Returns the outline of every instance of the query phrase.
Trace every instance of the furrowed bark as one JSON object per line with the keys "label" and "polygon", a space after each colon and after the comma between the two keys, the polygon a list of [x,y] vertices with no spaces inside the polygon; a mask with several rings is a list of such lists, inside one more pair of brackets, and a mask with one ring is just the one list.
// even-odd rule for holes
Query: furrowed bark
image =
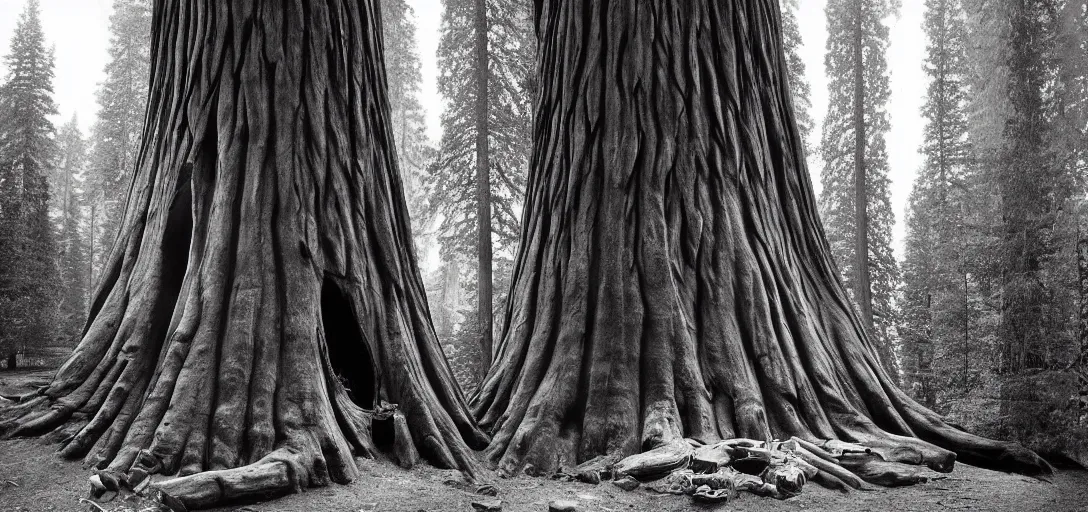
{"label": "furrowed bark", "polygon": [[[353,457],[416,453],[437,466],[476,471],[472,450],[488,442],[470,415],[434,334],[415,258],[388,119],[377,2],[330,0],[281,4],[255,1],[157,0],[154,9],[152,86],[142,148],[119,237],[94,301],[82,341],[49,386],[0,414],[0,435],[49,435],[64,442],[61,454],[113,472],[144,471],[173,478],[156,483],[191,507],[355,479],[358,473]],[[372,422],[392,417],[379,403],[396,403],[402,416],[391,443],[379,444],[372,435]]]}
{"label": "furrowed bark", "polygon": [[[821,227],[790,102],[776,1],[574,0],[567,2],[536,2],[541,94],[537,100],[533,151],[522,236],[495,364],[472,399],[473,411],[494,437],[485,455],[505,473],[545,473],[603,456],[620,458],[689,438],[705,443],[738,437],[762,440],[795,436],[813,445],[831,439],[859,443],[891,459],[949,472],[957,456],[974,464],[1029,473],[1049,472],[1047,464],[1023,447],[979,438],[955,429],[899,391],[881,365],[862,318],[852,309]],[[804,461],[819,468],[827,485],[861,487],[861,481],[838,464],[812,452]]]}

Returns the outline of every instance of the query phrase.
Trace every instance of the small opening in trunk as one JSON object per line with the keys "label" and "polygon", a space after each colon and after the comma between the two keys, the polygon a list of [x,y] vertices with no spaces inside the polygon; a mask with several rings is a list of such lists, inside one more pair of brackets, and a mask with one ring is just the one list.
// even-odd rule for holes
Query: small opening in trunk
{"label": "small opening in trunk", "polygon": [[376,393],[374,363],[368,347],[361,334],[348,300],[336,284],[326,279],[322,286],[321,311],[326,343],[332,367],[336,377],[346,389],[351,399],[356,405],[369,410],[374,409],[376,404]]}

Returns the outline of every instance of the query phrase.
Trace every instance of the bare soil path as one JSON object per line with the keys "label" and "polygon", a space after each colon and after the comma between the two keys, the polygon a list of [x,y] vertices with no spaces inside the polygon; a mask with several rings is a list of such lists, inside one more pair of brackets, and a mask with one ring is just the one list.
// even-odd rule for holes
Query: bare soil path
{"label": "bare soil path", "polygon": [[[933,511],[1088,512],[1088,471],[1061,470],[1048,482],[961,465],[945,479],[909,487],[843,494],[810,484],[801,496],[783,501],[742,494],[736,501],[717,507],[705,508],[693,505],[688,497],[661,496],[642,489],[627,493],[607,482],[597,486],[535,478],[504,479],[485,475],[496,487],[505,511],[546,511],[549,500],[568,499],[578,501],[583,511],[678,511],[699,510],[773,512],[810,511],[904,511],[927,512]],[[248,512],[354,512],[362,510],[409,512],[473,511],[471,502],[484,497],[447,485],[445,481],[458,478],[457,472],[423,467],[406,472],[388,462],[361,461],[363,476],[354,483],[309,490],[268,502],[243,504],[216,510]],[[55,455],[56,447],[34,439],[0,440],[0,512],[81,511],[89,509],[77,501],[86,496],[88,472],[77,462],[64,461]],[[23,392],[27,383],[49,379],[49,371],[19,371],[10,373],[0,371],[0,395]]]}

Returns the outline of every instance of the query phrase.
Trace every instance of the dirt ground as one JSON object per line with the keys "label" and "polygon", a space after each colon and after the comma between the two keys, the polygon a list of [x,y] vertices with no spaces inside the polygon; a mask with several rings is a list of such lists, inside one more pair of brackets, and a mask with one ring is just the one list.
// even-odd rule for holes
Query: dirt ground
{"label": "dirt ground", "polygon": [[[701,510],[770,512],[797,511],[986,511],[1045,512],[1088,511],[1088,471],[1061,470],[1048,482],[961,465],[946,478],[911,487],[840,493],[809,484],[801,496],[781,501],[744,494],[729,504],[708,508],[695,505],[686,497],[662,496],[641,489],[627,493],[610,484],[592,485],[523,477],[504,479],[488,474],[483,479],[497,487],[504,511],[546,511],[549,500],[570,499],[577,501],[583,511],[617,512],[638,510],[659,511]],[[458,474],[428,467],[405,471],[387,462],[361,461],[362,475],[355,483],[313,489],[267,502],[242,504],[216,510],[255,512],[354,512],[363,510],[409,512],[472,511],[471,501],[484,498],[444,483]],[[55,454],[56,446],[43,444],[36,440],[19,439],[0,441],[0,512],[75,511],[89,510],[77,500],[86,495],[88,473],[78,462],[61,461]],[[48,379],[48,372],[0,373],[0,395],[19,391],[29,382]]]}

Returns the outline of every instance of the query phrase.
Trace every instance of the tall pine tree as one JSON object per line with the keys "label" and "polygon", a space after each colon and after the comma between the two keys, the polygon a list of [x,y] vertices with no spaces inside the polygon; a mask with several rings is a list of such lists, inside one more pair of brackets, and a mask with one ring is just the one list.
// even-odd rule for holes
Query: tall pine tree
{"label": "tall pine tree", "polygon": [[948,377],[969,368],[970,380],[952,377],[937,408],[966,427],[1026,442],[1029,446],[1059,451],[1077,416],[1066,391],[1077,385],[1073,374],[1061,370],[1076,363],[1078,207],[1077,203],[1084,190],[1076,168],[1076,129],[1063,123],[1072,120],[1085,95],[1077,95],[1075,73],[1064,61],[1066,51],[1073,55],[1086,39],[1066,36],[1075,23],[1075,4],[1084,0],[1020,0],[1013,2],[962,0],[968,34],[966,52],[968,94],[967,129],[972,155],[965,177],[961,223],[964,227],[965,304],[966,350],[942,355],[949,361],[936,371]]}
{"label": "tall pine tree", "polygon": [[1057,94],[1059,135],[1054,143],[1060,157],[1060,164],[1066,167],[1075,183],[1077,222],[1076,249],[1078,265],[1078,351],[1070,365],[1076,375],[1077,383],[1078,423],[1083,427],[1088,427],[1088,141],[1088,59],[1088,0],[1067,0],[1059,17],[1062,22],[1058,44],[1059,76],[1059,90]]}
{"label": "tall pine tree", "polygon": [[1000,206],[1001,220],[994,260],[1000,263],[1000,320],[998,327],[1000,400],[999,425],[1005,435],[1050,447],[1067,438],[1063,424],[1075,424],[1077,414],[1064,391],[1075,386],[1076,379],[1062,370],[1077,359],[1077,277],[1076,258],[1077,232],[1074,152],[1066,150],[1064,118],[1075,101],[1068,101],[1063,89],[1074,85],[1063,72],[1063,0],[1019,0],[1006,7],[1007,31],[1005,60],[1008,71],[1006,90],[1008,104],[997,165],[992,169]]}
{"label": "tall pine tree", "polygon": [[782,28],[783,46],[787,61],[788,76],[796,121],[801,133],[806,150],[811,157],[812,149],[811,133],[814,127],[814,121],[810,113],[812,108],[811,97],[811,87],[805,75],[806,69],[800,51],[803,45],[803,41],[797,19],[797,13],[801,0],[783,0],[780,5],[782,12]]}
{"label": "tall pine tree", "polygon": [[421,65],[416,42],[416,28],[413,9],[403,0],[384,0],[382,4],[382,21],[388,89],[392,125],[401,175],[418,250],[429,229],[429,219],[426,214],[423,180],[428,159],[433,151],[425,131],[425,112],[419,100],[422,80]]}
{"label": "tall pine tree", "polygon": [[[480,26],[478,0],[447,0],[444,4],[442,33],[438,49],[439,89],[448,101],[442,116],[443,136],[436,156],[428,170],[427,182],[431,213],[438,223],[438,238],[444,261],[478,262],[493,257],[492,265],[458,264],[465,294],[477,297],[482,290],[474,268],[492,268],[492,280],[485,282],[482,291],[486,294],[488,285],[495,287],[491,302],[491,314],[504,300],[513,253],[519,233],[519,219],[530,147],[532,74],[535,40],[530,14],[531,3],[521,0],[489,0],[485,1],[486,17],[486,119],[481,119],[477,94],[481,66],[476,44]],[[481,314],[478,297],[474,308],[464,314],[467,320],[460,331],[474,333],[478,339],[495,328],[487,319],[494,315]],[[489,189],[480,193],[477,180],[479,141],[486,141],[487,168]],[[491,250],[480,250],[478,212],[490,210]],[[490,361],[490,354],[483,354],[485,343],[473,350],[480,361]],[[478,325],[481,317],[486,325]]]}
{"label": "tall pine tree", "polygon": [[937,392],[949,390],[958,382],[966,385],[971,368],[971,349],[965,224],[967,175],[972,157],[967,135],[967,86],[968,70],[966,58],[967,32],[961,0],[926,0],[924,26],[928,42],[924,68],[929,82],[922,114],[926,121],[922,151],[923,165],[913,187],[907,217],[906,255],[903,265],[904,286],[901,335],[905,383],[915,396],[931,407],[937,405]]}
{"label": "tall pine tree", "polygon": [[1047,320],[1053,297],[1045,282],[1044,268],[1047,260],[1057,249],[1054,229],[1063,193],[1061,170],[1050,150],[1051,137],[1048,98],[1045,88],[1053,75],[1051,57],[1056,9],[1054,0],[1019,0],[1008,7],[1009,27],[1007,62],[1009,73],[1007,88],[1010,108],[1003,133],[1004,143],[1000,153],[1001,161],[995,168],[1002,209],[1003,229],[1000,252],[1002,264],[1001,326],[999,334],[1002,350],[1001,370],[1005,373],[1014,373],[1031,368],[1044,368],[1047,364],[1047,345],[1054,337]]}
{"label": "tall pine tree", "polygon": [[81,228],[82,219],[81,188],[86,157],[86,142],[78,126],[78,120],[74,117],[60,129],[57,139],[58,153],[53,194],[57,207],[58,257],[57,264],[60,274],[60,288],[58,308],[60,338],[67,341],[77,341],[87,314],[88,264],[84,234]]}
{"label": "tall pine tree", "polygon": [[[893,376],[898,374],[894,345],[897,319],[894,297],[898,282],[898,268],[890,246],[892,226],[894,222],[889,193],[888,160],[885,137],[890,127],[886,105],[890,96],[888,69],[885,57],[890,31],[882,21],[897,11],[898,2],[891,0],[829,0],[827,7],[828,38],[825,65],[829,80],[829,107],[823,126],[820,150],[824,163],[821,179],[823,186],[819,200],[821,214],[829,241],[845,283],[860,311],[864,322],[869,323],[884,364]],[[865,198],[865,205],[858,207],[858,196]],[[856,251],[859,246],[866,247],[868,251]]]}
{"label": "tall pine tree", "polygon": [[86,198],[90,208],[90,232],[89,249],[96,266],[95,276],[103,259],[107,256],[115,238],[136,161],[147,101],[149,86],[151,12],[149,0],[114,0],[110,24],[111,37],[108,62],[105,69],[106,79],[100,84],[97,96],[99,107],[98,117],[93,127]]}
{"label": "tall pine tree", "polygon": [[1055,150],[1059,157],[1059,164],[1068,169],[1069,174],[1077,180],[1080,191],[1085,191],[1085,181],[1088,176],[1088,125],[1088,0],[1064,0],[1060,8],[1055,46],[1055,57],[1058,74],[1054,101],[1056,118],[1058,125],[1054,139]]}
{"label": "tall pine tree", "polygon": [[[985,373],[977,384],[980,392],[991,393],[995,379],[993,374],[998,365],[997,330],[1001,314],[1000,301],[1002,266],[999,259],[1002,225],[1001,204],[996,170],[1001,163],[1001,149],[1004,143],[1005,122],[1009,114],[1007,50],[1009,3],[990,0],[962,0],[969,37],[967,48],[968,84],[970,92],[967,113],[968,138],[973,154],[966,178],[965,212],[963,222],[967,227],[964,256],[970,274],[968,297],[968,321],[971,344],[977,347],[971,356],[972,362]],[[969,426],[976,426],[969,411],[948,411]],[[957,392],[973,393],[976,386],[971,382],[966,389],[960,381]]]}
{"label": "tall pine tree", "polygon": [[9,369],[17,363],[15,353],[49,342],[53,334],[53,322],[49,315],[56,290],[54,258],[55,250],[53,227],[49,218],[49,192],[48,179],[55,154],[54,127],[48,117],[57,113],[52,97],[53,53],[47,48],[41,22],[38,0],[28,0],[15,29],[9,54],[5,58],[8,74],[0,89],[0,231],[0,319],[0,353],[7,357]]}

